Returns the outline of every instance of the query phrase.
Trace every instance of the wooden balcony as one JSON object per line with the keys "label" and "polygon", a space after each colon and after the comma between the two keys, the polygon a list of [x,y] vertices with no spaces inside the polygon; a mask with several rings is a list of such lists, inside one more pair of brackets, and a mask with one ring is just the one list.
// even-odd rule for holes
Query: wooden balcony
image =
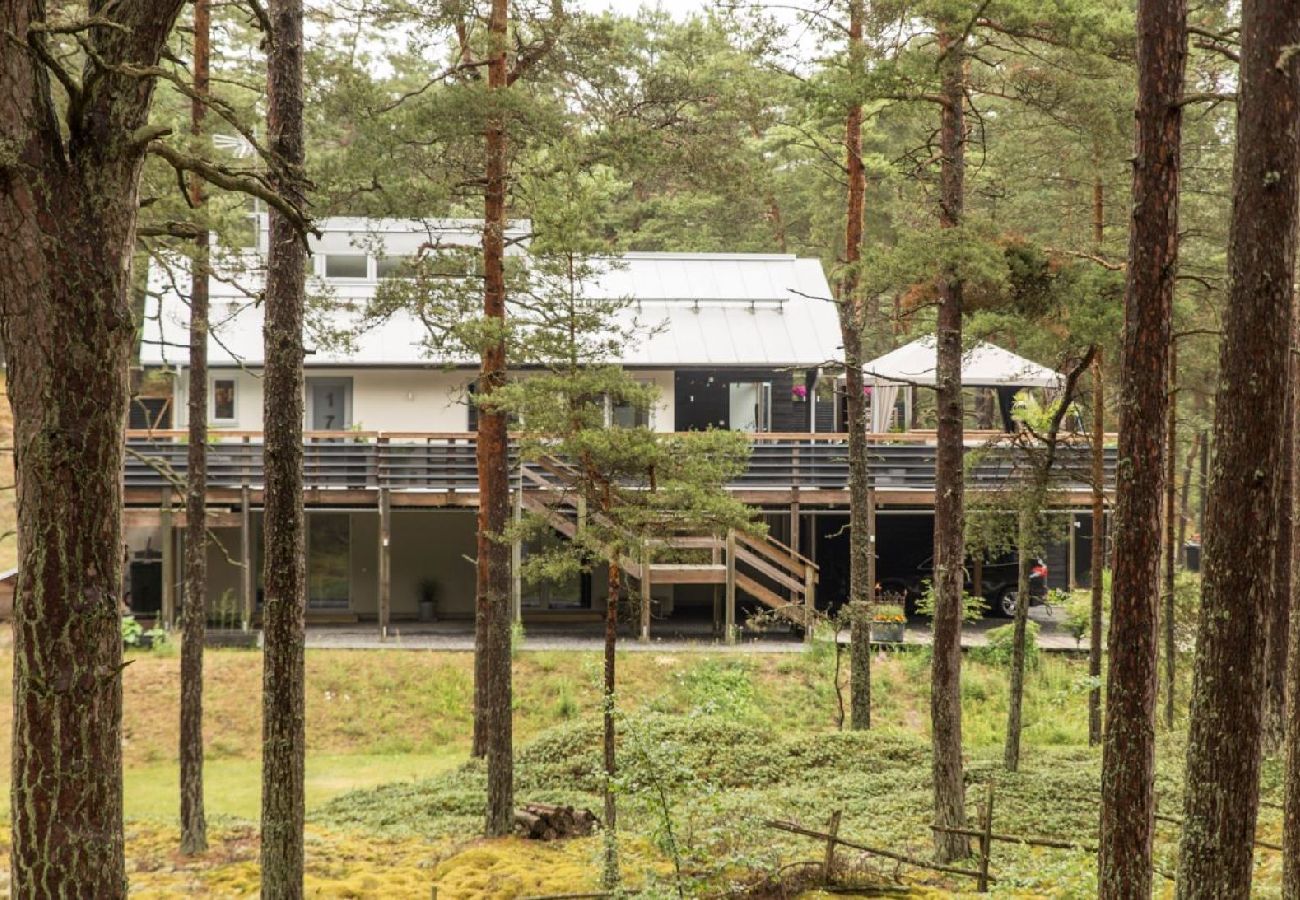
{"label": "wooden balcony", "polygon": [[[478,501],[474,433],[388,432],[305,432],[304,437],[304,483],[308,503],[370,504],[385,490],[397,506],[473,506]],[[761,505],[787,503],[796,498],[804,504],[840,505],[847,502],[848,469],[845,434],[836,433],[751,434],[752,452],[747,470],[729,486],[742,500]],[[871,434],[869,468],[878,503],[930,505],[934,494],[935,434],[921,432],[908,434]],[[124,477],[128,505],[156,507],[169,486],[179,493],[187,469],[185,431],[130,431]],[[214,432],[208,448],[208,485],[214,500],[233,499],[247,489],[258,496],[264,481],[261,432]],[[967,451],[982,448],[978,461],[968,469],[967,482],[972,490],[1001,490],[1016,476],[1015,450],[993,443],[1007,436],[998,432],[968,432]],[[1066,505],[1087,505],[1090,495],[1091,449],[1085,437],[1075,435],[1058,452],[1056,493]],[[530,488],[555,480],[554,473],[539,465],[527,464],[526,481]],[[1109,435],[1104,453],[1107,491],[1113,486],[1115,458],[1114,435]]]}

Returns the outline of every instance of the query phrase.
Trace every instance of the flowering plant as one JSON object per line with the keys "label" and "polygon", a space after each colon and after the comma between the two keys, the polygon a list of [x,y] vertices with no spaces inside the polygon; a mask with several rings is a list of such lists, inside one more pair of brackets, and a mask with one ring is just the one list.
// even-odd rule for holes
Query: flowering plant
{"label": "flowering plant", "polygon": [[872,621],[879,623],[906,623],[906,617],[902,606],[895,604],[879,604],[874,607],[872,611]]}
{"label": "flowering plant", "polygon": [[792,396],[795,401],[805,401],[808,395],[808,391],[806,386],[802,384],[795,384],[792,388]]}

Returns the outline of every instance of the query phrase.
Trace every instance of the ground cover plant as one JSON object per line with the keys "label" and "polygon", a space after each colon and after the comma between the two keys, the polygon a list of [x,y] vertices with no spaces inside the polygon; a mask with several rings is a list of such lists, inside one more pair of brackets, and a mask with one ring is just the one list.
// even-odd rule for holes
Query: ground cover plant
{"label": "ground cover plant", "polygon": [[[821,642],[793,653],[629,652],[620,655],[620,799],[628,832],[624,860],[628,886],[646,896],[744,894],[776,896],[805,884],[799,862],[821,859],[819,843],[763,828],[765,819],[789,819],[819,830],[836,807],[844,811],[843,835],[924,857],[929,847],[928,653],[915,650],[877,654],[873,667],[876,728],[869,732],[839,732],[831,647]],[[472,662],[470,654],[396,651],[310,651],[307,656],[307,894],[348,897],[426,896],[436,883],[440,898],[522,897],[598,888],[601,837],[550,843],[477,837],[483,810],[485,767],[468,761]],[[175,730],[178,717],[178,658],[173,648],[128,656],[124,732],[128,868],[133,892],[143,896],[248,896],[258,891],[257,841],[259,705],[246,702],[260,681],[261,656],[250,651],[210,651],[205,669],[208,803],[212,849],[189,859],[177,855]],[[968,795],[977,800],[989,780],[997,783],[995,820],[1000,830],[1094,842],[1099,753],[1087,747],[1086,662],[1045,653],[1027,675],[1024,767],[1012,777],[999,764],[1007,702],[1005,663],[995,647],[969,655],[963,679]],[[594,652],[532,652],[516,652],[517,792],[520,800],[570,803],[600,810],[600,657]],[[992,866],[1002,895],[1093,896],[1095,857],[1088,853],[999,846]],[[919,893],[971,889],[970,881],[940,879],[841,853],[847,877],[903,881]],[[1180,811],[1182,745],[1173,735],[1161,735],[1159,793],[1161,813]],[[1259,851],[1257,885],[1265,896],[1280,879],[1280,856]],[[1172,867],[1178,827],[1163,823],[1156,852],[1161,865]],[[1260,838],[1278,841],[1280,812],[1265,808]],[[1280,799],[1280,766],[1265,767],[1265,797]],[[0,728],[9,729],[9,685],[0,685]]]}

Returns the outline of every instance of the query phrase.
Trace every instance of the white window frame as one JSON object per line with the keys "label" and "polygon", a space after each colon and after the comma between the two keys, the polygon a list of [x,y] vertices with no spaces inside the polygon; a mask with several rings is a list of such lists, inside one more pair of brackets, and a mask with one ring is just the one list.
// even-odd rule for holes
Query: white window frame
{"label": "white window frame", "polygon": [[[209,377],[208,392],[208,413],[210,425],[230,427],[237,425],[239,418],[239,399],[240,391],[238,378],[232,375],[213,375]],[[220,382],[230,382],[232,389],[232,416],[228,418],[219,418],[216,413],[216,385]]]}
{"label": "white window frame", "polygon": [[[607,392],[604,396],[605,413],[604,417],[605,427],[609,428],[613,427],[613,416],[615,401]],[[652,402],[645,411],[647,421],[645,427],[651,431],[656,430],[656,412],[657,402]],[[657,387],[653,382],[638,380],[638,384],[643,387]]]}

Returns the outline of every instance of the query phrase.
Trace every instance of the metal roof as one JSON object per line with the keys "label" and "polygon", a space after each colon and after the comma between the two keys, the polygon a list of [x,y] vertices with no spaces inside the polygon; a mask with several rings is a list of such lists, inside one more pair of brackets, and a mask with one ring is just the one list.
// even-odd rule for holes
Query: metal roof
{"label": "metal roof", "polygon": [[[628,342],[616,363],[635,366],[815,366],[839,358],[840,331],[830,289],[819,261],[785,255],[731,254],[630,253],[614,260],[598,261],[584,293],[594,298],[627,298],[622,325],[635,322],[638,338]],[[211,366],[262,365],[262,307],[248,298],[261,289],[260,274],[237,278],[238,286],[217,279],[211,283],[212,323],[208,362]],[[151,268],[150,295],[146,303],[141,359],[145,366],[184,366],[188,356],[188,275],[174,269],[170,275],[157,266]],[[470,364],[471,360],[434,359],[423,344],[424,327],[408,314],[399,314],[382,325],[357,334],[349,351],[318,351],[307,356],[306,366],[416,366]],[[329,303],[322,316],[333,329],[349,330],[361,305],[376,291],[376,281],[330,282]],[[307,291],[321,291],[322,281],[312,278]]]}

